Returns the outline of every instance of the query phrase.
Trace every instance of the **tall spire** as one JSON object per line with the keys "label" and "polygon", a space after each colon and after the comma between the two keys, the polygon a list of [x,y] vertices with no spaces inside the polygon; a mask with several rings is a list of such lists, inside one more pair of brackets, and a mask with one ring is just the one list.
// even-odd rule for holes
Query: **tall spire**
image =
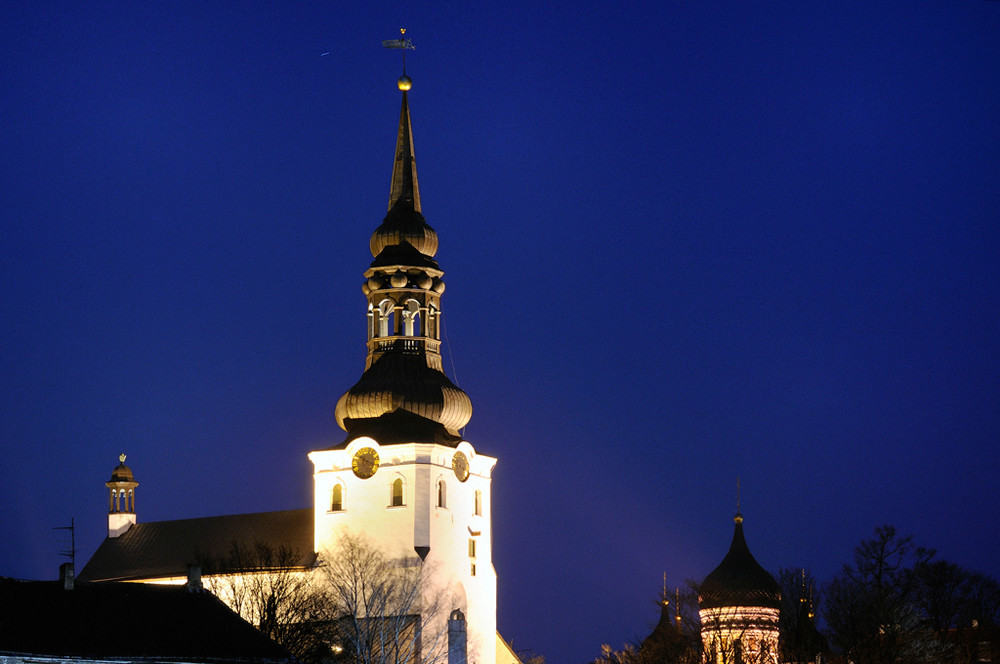
{"label": "tall spire", "polygon": [[409,203],[416,212],[421,212],[419,191],[407,94],[412,82],[405,74],[398,80],[398,87],[403,93],[391,186],[388,208],[390,210],[401,199]]}
{"label": "tall spire", "polygon": [[407,92],[413,82],[404,74],[397,82],[403,95],[392,180],[389,210],[382,223],[371,236],[370,247],[374,259],[366,273],[362,289],[368,301],[368,336],[365,369],[359,381],[339,399],[336,409],[337,423],[349,433],[346,443],[359,436],[371,436],[382,444],[398,442],[437,442],[455,446],[462,440],[459,431],[471,419],[472,407],[469,397],[444,374],[440,352],[442,321],[441,295],[444,291],[443,273],[434,258],[438,244],[437,234],[426,222],[420,210]]}

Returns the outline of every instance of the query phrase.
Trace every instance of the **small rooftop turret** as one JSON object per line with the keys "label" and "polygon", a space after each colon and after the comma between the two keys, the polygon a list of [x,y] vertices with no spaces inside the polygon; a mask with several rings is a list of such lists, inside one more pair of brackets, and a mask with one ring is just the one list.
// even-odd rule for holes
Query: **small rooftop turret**
{"label": "small rooftop turret", "polygon": [[108,537],[115,538],[127,531],[130,526],[136,523],[135,504],[135,489],[138,484],[131,469],[125,465],[126,454],[122,453],[119,457],[120,463],[113,469],[110,480],[106,484],[109,490],[109,520]]}

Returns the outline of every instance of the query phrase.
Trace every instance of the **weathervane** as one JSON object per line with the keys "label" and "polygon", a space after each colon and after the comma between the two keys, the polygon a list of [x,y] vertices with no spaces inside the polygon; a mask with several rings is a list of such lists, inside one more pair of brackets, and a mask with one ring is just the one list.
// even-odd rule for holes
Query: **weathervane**
{"label": "weathervane", "polygon": [[393,49],[398,49],[402,50],[403,66],[403,74],[398,80],[397,84],[399,89],[404,92],[410,89],[412,85],[412,80],[406,75],[405,66],[405,56],[406,50],[416,50],[411,41],[405,38],[406,28],[400,28],[401,38],[390,40],[382,40],[383,47]]}

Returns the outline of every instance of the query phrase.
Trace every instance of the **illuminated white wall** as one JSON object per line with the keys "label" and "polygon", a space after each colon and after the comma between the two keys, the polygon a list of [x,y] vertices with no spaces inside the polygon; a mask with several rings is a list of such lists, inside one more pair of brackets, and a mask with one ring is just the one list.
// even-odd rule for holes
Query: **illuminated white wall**
{"label": "illuminated white wall", "polygon": [[[426,592],[438,594],[446,603],[435,625],[428,624],[425,630],[444,630],[448,612],[461,608],[467,619],[469,664],[496,664],[496,575],[493,567],[490,492],[491,474],[497,459],[478,454],[468,442],[462,442],[457,448],[427,443],[380,445],[374,439],[363,437],[352,441],[346,449],[310,452],[309,457],[314,465],[315,504],[315,547],[318,552],[333,550],[341,533],[362,534],[390,557],[416,558],[415,547],[430,547],[424,566],[431,574]],[[379,468],[369,479],[359,479],[352,470],[352,459],[356,451],[369,446],[378,452]],[[469,460],[469,477],[463,482],[459,480],[451,465],[456,451],[461,451]],[[391,485],[396,478],[404,480],[403,506],[392,506]],[[339,483],[343,488],[341,511],[331,510],[334,486]],[[438,507],[438,481],[445,483],[446,505]],[[477,490],[481,495],[480,514],[475,514]],[[475,557],[470,556],[470,540],[475,542]]]}
{"label": "illuminated white wall", "polygon": [[722,607],[699,610],[705,664],[778,664],[778,632],[779,610],[765,607]]}

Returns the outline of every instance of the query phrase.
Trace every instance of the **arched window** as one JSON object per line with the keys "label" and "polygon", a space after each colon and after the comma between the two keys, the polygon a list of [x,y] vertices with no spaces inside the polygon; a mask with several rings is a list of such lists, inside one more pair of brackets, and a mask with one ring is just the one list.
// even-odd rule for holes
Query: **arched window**
{"label": "arched window", "polygon": [[385,337],[394,334],[392,317],[394,306],[393,300],[385,299],[379,305],[379,329],[378,336]]}
{"label": "arched window", "polygon": [[474,515],[478,516],[482,516],[482,494],[481,490],[476,489],[474,496]]}
{"label": "arched window", "polygon": [[415,336],[420,334],[419,319],[420,304],[415,300],[411,299],[405,303],[405,307],[402,312],[403,318],[404,331],[403,332],[405,336]]}
{"label": "arched window", "polygon": [[440,508],[447,508],[447,486],[444,480],[440,479],[438,482],[438,486],[437,505]]}
{"label": "arched window", "polygon": [[331,511],[344,511],[344,488],[342,484],[336,483],[333,487],[332,492],[331,507]]}
{"label": "arched window", "polygon": [[391,501],[390,505],[394,507],[402,506],[404,505],[403,496],[403,480],[398,478],[391,483]]}
{"label": "arched window", "polygon": [[368,303],[368,308],[367,316],[368,322],[368,339],[370,340],[376,336],[376,327],[374,307],[372,303]]}

